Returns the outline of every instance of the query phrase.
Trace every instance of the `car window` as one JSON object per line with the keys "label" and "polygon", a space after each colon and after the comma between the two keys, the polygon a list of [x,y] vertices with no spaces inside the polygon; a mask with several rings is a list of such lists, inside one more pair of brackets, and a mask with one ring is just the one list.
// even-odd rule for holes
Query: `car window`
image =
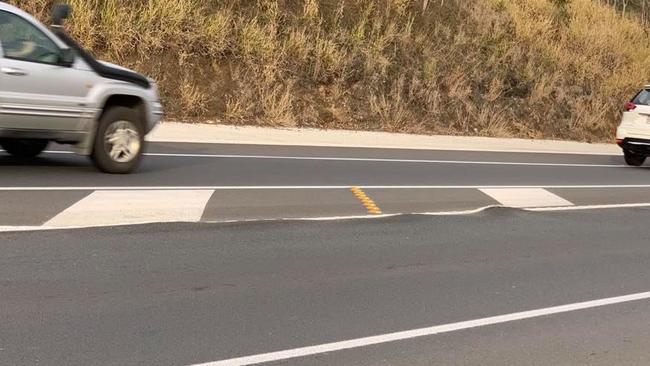
{"label": "car window", "polygon": [[4,57],[19,60],[33,62],[54,64],[58,62],[60,50],[57,45],[39,29],[23,18],[11,13],[0,11],[0,42],[4,53]]}
{"label": "car window", "polygon": [[633,102],[634,104],[641,105],[650,105],[650,90],[646,89],[644,89],[638,93]]}

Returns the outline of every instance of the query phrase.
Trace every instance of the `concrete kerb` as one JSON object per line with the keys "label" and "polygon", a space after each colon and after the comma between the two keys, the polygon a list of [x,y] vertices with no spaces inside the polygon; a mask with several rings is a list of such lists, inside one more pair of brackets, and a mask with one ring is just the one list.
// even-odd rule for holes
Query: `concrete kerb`
{"label": "concrete kerb", "polygon": [[296,146],[347,147],[434,150],[541,153],[597,155],[621,155],[620,148],[614,144],[593,144],[570,141],[536,140],[500,138],[401,134],[397,133],[293,128],[275,128],[244,126],[237,126],[164,122],[155,128],[148,137],[149,142],[207,143],[273,145]]}

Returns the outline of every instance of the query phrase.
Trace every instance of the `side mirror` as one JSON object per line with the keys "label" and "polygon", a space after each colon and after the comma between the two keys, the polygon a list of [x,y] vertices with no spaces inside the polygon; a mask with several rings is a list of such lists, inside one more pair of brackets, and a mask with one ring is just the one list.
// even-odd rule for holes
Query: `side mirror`
{"label": "side mirror", "polygon": [[52,13],[52,26],[59,27],[63,26],[63,22],[70,16],[71,12],[71,7],[67,4],[58,4],[53,7]]}
{"label": "side mirror", "polygon": [[59,60],[58,64],[61,66],[66,67],[72,67],[75,61],[76,56],[75,55],[75,51],[69,48],[66,48],[61,50],[61,52],[59,56]]}

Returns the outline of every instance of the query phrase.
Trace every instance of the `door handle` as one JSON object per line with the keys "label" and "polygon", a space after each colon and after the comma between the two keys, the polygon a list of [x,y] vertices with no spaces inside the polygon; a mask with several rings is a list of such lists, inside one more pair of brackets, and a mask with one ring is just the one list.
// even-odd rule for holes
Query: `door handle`
{"label": "door handle", "polygon": [[2,67],[0,70],[2,73],[13,76],[26,76],[27,74],[27,72],[21,69],[9,67]]}

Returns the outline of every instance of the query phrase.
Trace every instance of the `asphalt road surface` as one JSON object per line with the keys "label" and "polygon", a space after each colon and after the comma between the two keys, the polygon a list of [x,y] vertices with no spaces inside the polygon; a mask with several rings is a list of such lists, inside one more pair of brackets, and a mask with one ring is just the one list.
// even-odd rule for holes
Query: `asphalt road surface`
{"label": "asphalt road surface", "polygon": [[565,185],[649,184],[647,170],[625,168],[621,156],[502,153],[376,149],[321,148],[232,145],[189,144],[157,144],[149,146],[149,155],[138,173],[126,177],[98,174],[85,158],[68,154],[46,154],[36,161],[19,162],[7,156],[0,156],[0,187],[15,186],[25,187],[150,186],[192,187],[197,186],[262,186],[413,185]]}
{"label": "asphalt road surface", "polygon": [[85,158],[55,149],[34,161],[18,161],[6,155],[0,155],[0,199],[6,209],[0,212],[0,227],[80,227],[101,225],[158,222],[213,222],[241,220],[362,216],[369,214],[435,213],[472,211],[491,206],[520,207],[547,207],[650,203],[650,171],[646,168],[631,168],[624,165],[621,156],[443,151],[230,145],[157,143],[151,145],[142,167],[136,174],[125,176],[98,174]]}
{"label": "asphalt road surface", "polygon": [[[82,158],[56,150],[31,163],[0,156],[0,199],[4,204],[0,224],[11,228],[68,222],[90,212],[112,223],[107,213],[127,212],[121,220],[157,210],[174,219],[175,206],[183,206],[187,221],[244,221],[175,223],[0,233],[0,365],[231,365],[259,362],[272,365],[641,365],[650,364],[650,245],[649,170],[623,167],[620,156],[533,154],[215,145],[154,144],[139,174],[118,177],[99,174]],[[439,212],[494,206],[517,206],[538,211],[493,208],[462,215],[416,215],[321,221],[245,221],[266,218],[372,215],[369,201],[384,213]],[[139,208],[119,205],[139,193],[148,199],[137,201]]]}
{"label": "asphalt road surface", "polygon": [[[175,224],[46,232],[4,233],[2,239],[0,262],[0,365],[190,365],[320,344],[642,292],[650,289],[650,233],[647,229],[650,211],[646,209],[537,213],[497,209],[470,216],[441,217],[409,216],[372,220],[214,224]],[[278,364],[317,365],[497,365],[624,364],[647,365],[650,360],[650,301],[642,300],[352,349],[286,360]]]}

